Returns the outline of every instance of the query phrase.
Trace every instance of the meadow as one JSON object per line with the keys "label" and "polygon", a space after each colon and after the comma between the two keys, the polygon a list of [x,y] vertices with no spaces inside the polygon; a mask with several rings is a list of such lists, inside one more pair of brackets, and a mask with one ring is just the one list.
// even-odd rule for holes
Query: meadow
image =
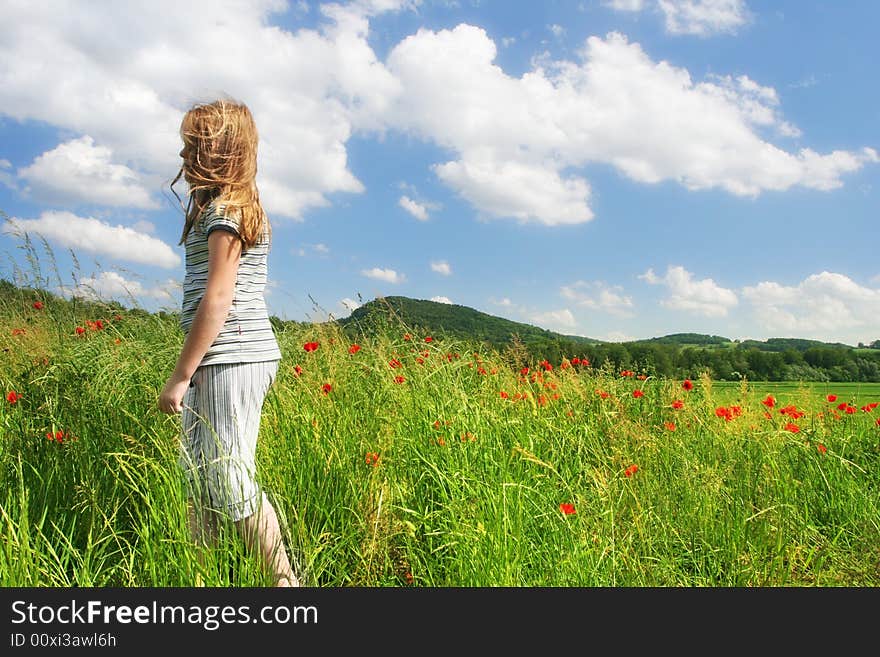
{"label": "meadow", "polygon": [[[880,583],[880,410],[880,387],[862,384],[720,384],[697,372],[688,380],[663,380],[576,359],[512,364],[506,356],[461,342],[435,339],[401,323],[351,341],[331,324],[288,328],[277,334],[284,358],[265,405],[257,458],[260,479],[277,508],[303,584],[321,587],[585,587],[874,586]],[[186,530],[186,491],[177,465],[178,417],[160,414],[156,399],[183,341],[175,317],[65,300],[34,289],[21,289],[0,300],[0,345],[3,349],[0,410],[0,586],[265,586],[270,582],[233,532],[224,529],[216,546],[201,559]]]}

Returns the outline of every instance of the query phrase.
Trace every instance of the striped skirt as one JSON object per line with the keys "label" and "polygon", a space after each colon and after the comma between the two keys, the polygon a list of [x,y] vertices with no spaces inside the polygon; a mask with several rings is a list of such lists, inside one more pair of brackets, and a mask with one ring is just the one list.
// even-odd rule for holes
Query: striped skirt
{"label": "striped skirt", "polygon": [[264,496],[256,480],[255,455],[263,402],[277,374],[279,360],[261,362],[203,365],[196,370],[183,401],[180,454],[179,461],[188,482],[190,498],[206,507],[225,514],[235,521],[243,519],[258,511]]}

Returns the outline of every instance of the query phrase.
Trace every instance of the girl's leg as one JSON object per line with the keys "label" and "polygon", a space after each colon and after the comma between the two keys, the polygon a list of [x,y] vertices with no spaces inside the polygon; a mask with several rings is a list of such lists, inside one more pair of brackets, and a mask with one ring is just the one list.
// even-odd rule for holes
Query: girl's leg
{"label": "girl's leg", "polygon": [[301,585],[294,573],[284,544],[279,522],[274,508],[264,494],[261,506],[257,512],[235,523],[236,527],[243,537],[249,548],[258,551],[268,571],[273,574],[275,585],[282,587],[290,586],[295,587]]}

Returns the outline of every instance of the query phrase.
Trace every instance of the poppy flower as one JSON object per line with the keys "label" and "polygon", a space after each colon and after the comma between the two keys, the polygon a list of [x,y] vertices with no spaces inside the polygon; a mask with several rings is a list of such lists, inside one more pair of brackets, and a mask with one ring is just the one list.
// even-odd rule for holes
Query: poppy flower
{"label": "poppy flower", "polygon": [[775,398],[771,395],[768,394],[767,396],[761,403],[770,408],[774,407],[776,402]]}
{"label": "poppy flower", "polygon": [[389,362],[389,366],[392,368],[398,368],[402,367],[402,365],[400,361],[394,358],[392,358]]}
{"label": "poppy flower", "polygon": [[329,383],[324,383],[322,387],[322,393],[327,394],[332,391],[332,385]]}
{"label": "poppy flower", "polygon": [[404,336],[404,340],[409,341],[411,340],[411,334],[407,333],[405,333]]}
{"label": "poppy flower", "polygon": [[400,384],[405,382],[405,377],[404,377],[400,375],[396,376],[394,380],[396,384],[397,383]]}
{"label": "poppy flower", "polygon": [[682,400],[677,399],[673,401],[671,405],[673,409],[679,409],[683,408],[684,404]]}
{"label": "poppy flower", "polygon": [[639,389],[637,389],[632,392],[632,396],[635,398],[640,398],[644,396],[644,392]]}
{"label": "poppy flower", "polygon": [[77,326],[75,330],[77,334],[77,335],[81,335],[85,333],[85,328],[81,327],[82,326]]}
{"label": "poppy flower", "polygon": [[565,515],[572,515],[576,514],[576,510],[573,504],[569,503],[561,503],[559,506],[561,512]]}
{"label": "poppy flower", "polygon": [[357,344],[352,344],[349,348],[349,350],[348,350],[350,354],[354,354],[358,352],[361,348],[361,346]]}
{"label": "poppy flower", "polygon": [[20,398],[21,400],[22,395],[14,391],[9,391],[6,397],[7,401],[11,404],[15,404]]}
{"label": "poppy flower", "polygon": [[425,342],[428,343],[432,342],[433,340],[434,339],[430,336],[426,336],[424,339]]}
{"label": "poppy flower", "polygon": [[637,472],[639,468],[636,464],[632,464],[626,469],[624,473],[626,477],[630,477]]}
{"label": "poppy flower", "polygon": [[508,393],[504,391],[500,391],[499,394],[502,399],[507,399],[509,398],[509,394]]}
{"label": "poppy flower", "polygon": [[16,328],[12,330],[12,336],[16,336],[25,334],[26,332],[27,331],[23,328]]}
{"label": "poppy flower", "polygon": [[294,368],[294,372],[296,376],[300,376],[302,374],[303,370],[302,366],[296,365]]}
{"label": "poppy flower", "polygon": [[33,308],[37,310],[39,310],[43,309],[44,305],[41,301],[35,301],[33,304]]}
{"label": "poppy flower", "polygon": [[824,454],[827,452],[827,448],[822,444],[821,443],[817,445],[817,449],[819,453]]}
{"label": "poppy flower", "polygon": [[826,398],[828,402],[833,402],[837,400],[837,395],[833,394],[829,394]]}
{"label": "poppy flower", "polygon": [[676,427],[675,423],[666,421],[668,422],[664,422],[664,425],[667,430],[671,431],[675,431]]}
{"label": "poppy flower", "polygon": [[314,351],[319,348],[319,343],[315,341],[311,341],[313,342],[307,342],[303,344],[303,347],[306,352],[310,352]]}
{"label": "poppy flower", "polygon": [[693,384],[691,380],[689,379],[685,379],[682,383],[683,390],[684,389],[688,391],[689,391],[693,389]]}
{"label": "poppy flower", "polygon": [[787,431],[794,433],[798,433],[800,432],[800,428],[798,425],[791,423],[787,423],[783,428]]}

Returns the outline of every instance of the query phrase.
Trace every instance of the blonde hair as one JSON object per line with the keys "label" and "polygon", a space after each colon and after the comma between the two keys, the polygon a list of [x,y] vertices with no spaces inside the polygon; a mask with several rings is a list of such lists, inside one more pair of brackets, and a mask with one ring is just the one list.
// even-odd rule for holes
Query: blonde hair
{"label": "blonde hair", "polygon": [[[182,245],[206,208],[212,203],[225,206],[227,215],[238,216],[240,236],[245,246],[251,247],[260,240],[264,230],[270,230],[268,219],[261,205],[256,184],[258,134],[252,114],[246,105],[232,100],[221,99],[208,103],[195,103],[185,114],[180,125],[180,135],[184,143],[183,165],[171,184],[171,188],[184,210],[185,222],[180,241]],[[182,175],[189,186],[189,199],[186,207],[173,187]]]}

